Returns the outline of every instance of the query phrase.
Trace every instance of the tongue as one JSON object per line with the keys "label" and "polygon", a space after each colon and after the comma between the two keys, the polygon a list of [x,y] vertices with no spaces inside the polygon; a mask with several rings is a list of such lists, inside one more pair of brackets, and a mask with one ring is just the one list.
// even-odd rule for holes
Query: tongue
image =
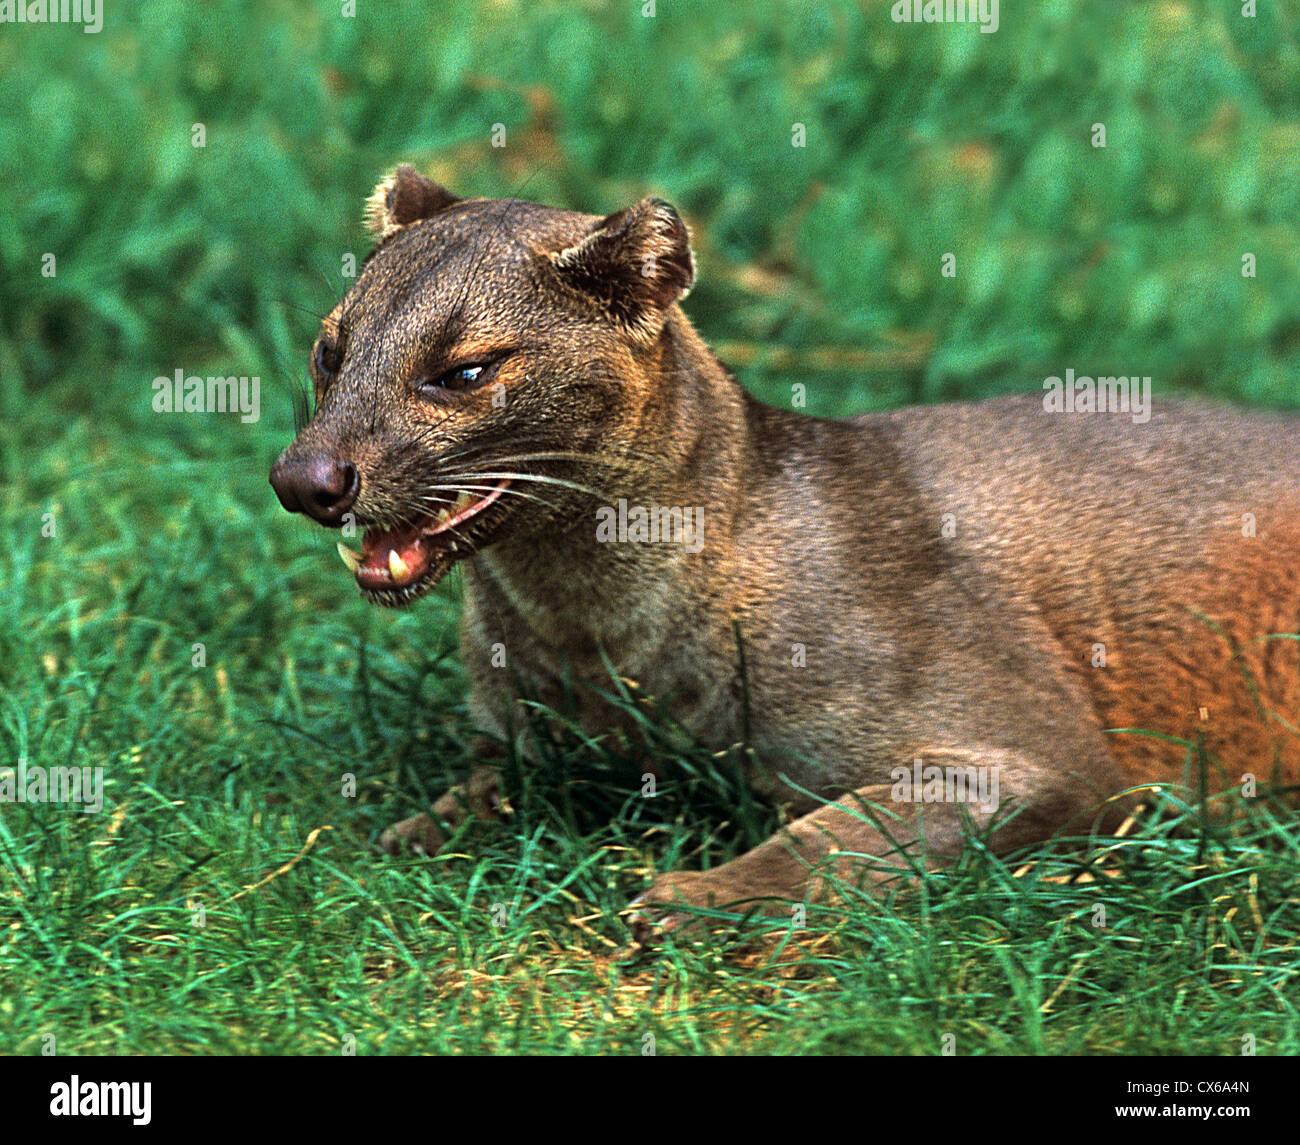
{"label": "tongue", "polygon": [[[382,531],[372,528],[365,533],[362,543],[362,561],[356,572],[357,581],[366,588],[400,587],[415,581],[424,575],[431,563],[430,537],[420,535],[420,529],[428,527],[430,521],[426,519],[404,529]],[[398,561],[391,559],[394,553]]]}

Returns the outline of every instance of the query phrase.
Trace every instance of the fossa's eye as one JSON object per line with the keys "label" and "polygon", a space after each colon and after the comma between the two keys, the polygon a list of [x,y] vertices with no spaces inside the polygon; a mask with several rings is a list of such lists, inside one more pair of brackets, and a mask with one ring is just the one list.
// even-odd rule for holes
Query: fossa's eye
{"label": "fossa's eye", "polygon": [[441,388],[453,390],[465,389],[477,384],[480,377],[486,368],[481,365],[459,367],[444,374],[437,380],[436,385]]}
{"label": "fossa's eye", "polygon": [[343,358],[343,349],[342,344],[322,335],[316,346],[313,356],[313,360],[315,367],[322,377],[328,379],[336,375],[341,366]]}
{"label": "fossa's eye", "polygon": [[459,392],[478,388],[496,373],[500,360],[490,362],[468,363],[450,369],[435,377],[423,377],[414,384],[417,391],[424,393],[439,391]]}

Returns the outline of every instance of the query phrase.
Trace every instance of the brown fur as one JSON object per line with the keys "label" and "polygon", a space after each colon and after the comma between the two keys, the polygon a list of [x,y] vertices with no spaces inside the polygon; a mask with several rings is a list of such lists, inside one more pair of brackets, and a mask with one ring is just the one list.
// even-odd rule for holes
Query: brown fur
{"label": "brown fur", "polygon": [[[381,244],[321,334],[336,371],[316,370],[318,411],[272,472],[281,498],[331,524],[343,506],[380,532],[405,526],[453,487],[488,488],[493,473],[529,474],[476,520],[461,551],[437,553],[425,584],[374,598],[392,604],[422,594],[458,559],[466,575],[462,640],[473,715],[487,733],[507,733],[515,672],[542,698],[561,704],[565,679],[607,684],[606,658],[706,742],[722,749],[744,734],[735,624],[745,640],[756,790],[784,801],[799,818],[766,844],[713,872],[667,874],[638,900],[643,910],[675,901],[720,903],[816,893],[815,866],[829,857],[855,878],[865,863],[833,858],[839,851],[875,856],[868,873],[888,877],[901,867],[893,848],[922,842],[933,857],[954,856],[989,814],[970,804],[895,802],[892,770],[914,763],[1001,767],[1001,795],[1019,810],[990,836],[999,850],[1120,821],[1129,786],[1190,782],[1183,746],[1110,728],[1149,729],[1189,741],[1214,759],[1213,788],[1239,787],[1245,778],[1300,783],[1298,644],[1259,638],[1300,629],[1300,434],[1293,419],[1195,404],[1159,403],[1145,425],[1124,414],[1048,414],[1038,396],[914,409],[832,422],[757,404],[718,362],[677,306],[695,276],[685,229],[668,204],[650,199],[603,219],[521,203],[458,199],[403,167],[376,190],[369,217]],[[704,507],[704,546],[599,542],[595,511],[622,498],[630,505]],[[387,833],[385,846],[435,849],[459,815],[496,816],[499,804],[489,758],[464,791]],[[451,366],[500,354],[491,386],[451,394],[428,384]],[[620,718],[593,692],[580,692],[579,721],[597,735]],[[503,645],[511,671],[492,663]]]}

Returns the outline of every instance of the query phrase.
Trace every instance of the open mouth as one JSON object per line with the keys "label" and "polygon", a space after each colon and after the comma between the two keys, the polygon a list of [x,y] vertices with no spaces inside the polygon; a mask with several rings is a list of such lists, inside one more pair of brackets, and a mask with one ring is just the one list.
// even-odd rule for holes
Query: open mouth
{"label": "open mouth", "polygon": [[455,561],[474,553],[510,509],[499,506],[496,512],[488,512],[512,482],[505,478],[483,496],[463,491],[455,503],[406,525],[385,530],[373,525],[364,533],[360,553],[339,542],[339,553],[368,600],[395,608],[420,598],[439,582]]}

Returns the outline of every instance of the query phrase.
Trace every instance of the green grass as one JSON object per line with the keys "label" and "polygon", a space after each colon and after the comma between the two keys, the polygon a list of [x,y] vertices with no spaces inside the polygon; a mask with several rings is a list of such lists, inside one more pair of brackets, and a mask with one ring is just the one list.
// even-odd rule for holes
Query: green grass
{"label": "green grass", "polygon": [[[1120,872],[1088,883],[1052,882],[1082,860],[1046,857],[1026,874],[981,852],[915,890],[808,913],[807,926],[756,939],[755,928],[630,959],[620,910],[655,870],[718,863],[768,833],[776,818],[761,806],[740,817],[727,761],[672,750],[651,724],[641,749],[674,757],[675,780],[644,800],[626,745],[570,739],[510,774],[512,822],[467,833],[446,856],[397,862],[369,852],[373,832],[465,773],[468,726],[453,643],[454,588],[405,614],[378,613],[355,601],[323,535],[273,519],[254,532],[234,496],[148,515],[133,512],[128,495],[146,477],[98,473],[74,483],[78,535],[96,543],[41,541],[9,551],[0,617],[7,682],[0,727],[5,756],[45,764],[104,765],[109,808],[98,816],[50,805],[8,805],[0,825],[0,963],[12,987],[0,1004],[7,1049],[33,1054],[51,1034],[62,1052],[337,1052],[349,1037],[359,1052],[639,1052],[648,1033],[660,1052],[939,1052],[950,1033],[960,1053],[1236,1053],[1248,1033],[1262,1054],[1300,1050],[1300,902],[1295,879],[1300,859],[1293,823],[1260,804],[1245,823],[1203,835],[1190,811],[1180,834],[1169,821],[1153,822],[1095,865]],[[40,544],[66,544],[60,576]],[[207,667],[190,667],[195,638],[206,644]],[[357,776],[355,798],[342,795],[346,775]]]}
{"label": "green grass", "polygon": [[[573,738],[512,775],[513,820],[430,860],[387,860],[369,849],[376,832],[467,772],[470,728],[455,645],[455,581],[408,613],[377,612],[356,599],[327,535],[278,510],[265,475],[293,431],[292,400],[317,320],[344,288],[342,256],[364,253],[359,204],[382,169],[412,159],[462,193],[521,193],[557,205],[608,212],[652,191],[676,201],[692,224],[702,275],[686,309],[754,391],[784,403],[797,380],[817,414],[1028,389],[1063,367],[1153,375],[1157,394],[1180,388],[1267,405],[1300,405],[1300,52],[1294,3],[1261,4],[1257,22],[1238,19],[1238,3],[1042,3],[992,36],[882,24],[883,4],[663,4],[652,22],[627,5],[447,1],[436,27],[413,0],[342,22],[333,3],[119,3],[98,37],[53,27],[0,33],[0,175],[0,533],[0,764],[104,766],[106,811],[8,803],[0,813],[0,1050],[38,1054],[52,1036],[60,1053],[608,1052],[730,1052],[939,1054],[952,1034],[957,1053],[1238,1053],[1247,1034],[1265,1055],[1300,1051],[1300,851],[1293,815],[1260,803],[1234,827],[1151,819],[1113,851],[1002,862],[983,853],[910,889],[807,912],[807,926],[764,936],[753,921],[716,938],[626,960],[622,907],[657,870],[719,863],[772,830],[775,811],[738,803],[729,762],[646,735],[675,778],[643,800],[628,744]],[[152,414],[149,381],[175,371],[262,376],[262,421]],[[1116,874],[1053,882],[1089,861]],[[1110,128],[1104,152],[1085,144],[1097,120]],[[808,148],[790,148],[792,123],[808,126]],[[1257,254],[1258,278],[1241,278],[1243,251]],[[958,255],[956,279],[937,273],[947,251]],[[190,147],[193,123],[206,124],[207,147]]]}
{"label": "green grass", "polygon": [[[1267,1055],[1300,1051],[1300,902],[1295,881],[1300,849],[1291,821],[1262,802],[1235,826],[1205,827],[1193,813],[1145,821],[1138,833],[1095,850],[1005,863],[976,848],[960,866],[905,890],[808,910],[801,926],[748,922],[707,939],[631,956],[620,910],[654,869],[721,861],[773,825],[764,808],[727,821],[736,802],[726,766],[695,753],[679,758],[681,778],[644,800],[620,750],[573,740],[509,775],[513,816],[508,826],[471,828],[437,859],[393,861],[367,852],[367,839],[402,803],[394,788],[411,772],[428,780],[461,765],[454,665],[405,624],[380,646],[371,635],[294,629],[262,679],[230,668],[256,654],[261,635],[223,635],[230,657],[187,676],[165,668],[189,649],[141,618],[164,586],[148,585],[117,615],[82,616],[75,641],[107,644],[85,673],[58,678],[55,664],[34,667],[30,688],[49,694],[48,718],[34,727],[8,704],[4,738],[34,759],[105,762],[112,810],[91,816],[43,804],[7,807],[0,850],[6,876],[0,961],[13,984],[0,1005],[11,1051],[34,1054],[52,1034],[61,1053],[434,1052],[641,1053],[650,1035],[657,1053],[744,1052],[938,1054],[951,1034],[957,1053],[1239,1053],[1245,1036]],[[355,648],[348,663],[316,662],[329,644]],[[360,774],[356,798],[339,796],[344,772]]]}

